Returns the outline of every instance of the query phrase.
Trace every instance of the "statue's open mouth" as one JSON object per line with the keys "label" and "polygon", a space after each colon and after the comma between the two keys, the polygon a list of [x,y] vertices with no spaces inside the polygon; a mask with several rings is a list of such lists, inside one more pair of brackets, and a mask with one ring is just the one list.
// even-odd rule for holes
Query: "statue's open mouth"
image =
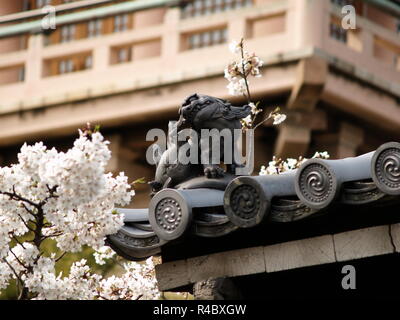
{"label": "statue's open mouth", "polygon": [[190,99],[186,99],[182,105],[179,109],[179,118],[177,124],[177,130],[179,131],[186,122],[185,120],[186,120],[184,116],[184,112],[183,108],[189,104],[190,104]]}

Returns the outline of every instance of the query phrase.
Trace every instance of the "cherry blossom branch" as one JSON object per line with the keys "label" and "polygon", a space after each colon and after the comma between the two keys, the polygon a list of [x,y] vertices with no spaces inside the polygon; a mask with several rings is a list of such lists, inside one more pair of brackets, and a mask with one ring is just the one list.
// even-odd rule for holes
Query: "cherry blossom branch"
{"label": "cherry blossom branch", "polygon": [[21,266],[27,270],[29,269],[27,268],[29,267],[25,266],[25,264],[20,261],[20,260],[12,250],[11,247],[9,250],[16,260]]}
{"label": "cherry blossom branch", "polygon": [[20,246],[21,244],[21,247],[25,249],[25,247],[22,242],[19,241],[17,237],[13,235],[12,237]]}
{"label": "cherry blossom branch", "polygon": [[[256,125],[255,125],[253,129],[254,129],[254,130],[258,127],[263,123],[271,119],[272,116],[270,115],[261,121]],[[255,117],[254,118],[255,120]]]}
{"label": "cherry blossom branch", "polygon": [[24,208],[27,212],[33,216],[35,216],[35,213],[32,209],[28,208],[26,204],[22,202],[23,203],[21,203]]}
{"label": "cherry blossom branch", "polygon": [[242,72],[242,76],[244,80],[246,88],[247,94],[246,98],[248,103],[251,103],[251,96],[248,83],[247,76],[245,68],[245,61],[244,52],[244,48],[243,37],[240,42],[240,46],[241,56]]}
{"label": "cherry blossom branch", "polygon": [[255,123],[258,113],[262,113],[262,109],[258,109],[259,102],[255,103],[252,102],[250,88],[248,80],[249,76],[257,77],[261,77],[260,69],[263,65],[263,61],[259,57],[254,54],[249,54],[244,47],[244,39],[242,38],[238,44],[235,40],[229,45],[231,52],[240,56],[240,60],[229,63],[224,72],[224,77],[229,81],[228,88],[230,94],[235,96],[242,95],[247,99],[247,103],[251,108],[251,113],[245,118],[241,119],[242,129],[245,130],[258,128],[263,123],[272,118],[274,119],[274,125],[279,124],[285,120],[286,116],[278,113],[271,114],[265,119],[256,124]]}
{"label": "cherry blossom branch", "polygon": [[[45,238],[42,233],[43,228],[44,224],[44,216],[43,205],[51,198],[55,196],[54,193],[55,188],[49,188],[49,196],[39,203],[36,203],[20,195],[16,191],[14,184],[12,188],[13,192],[0,191],[0,194],[6,195],[12,200],[20,201],[22,205],[27,212],[32,215],[33,219],[30,221],[35,225],[35,229],[29,227],[28,223],[24,220],[20,214],[17,214],[26,228],[34,233],[34,237],[32,241],[39,251],[42,242]],[[13,267],[6,261],[7,264],[10,268],[19,281],[20,287],[20,293],[17,299],[26,299],[29,293],[29,289],[25,287],[25,285],[21,278]],[[10,247],[9,251],[12,255],[17,263],[23,267],[26,274],[29,274],[33,272],[33,268],[24,264]],[[17,238],[14,234],[12,237],[24,250],[25,246]],[[37,211],[36,213],[25,204],[33,206]],[[40,253],[34,261],[37,262],[41,255]]]}
{"label": "cherry blossom branch", "polygon": [[43,236],[42,236],[41,240],[42,238],[42,241],[46,240],[46,239],[58,237],[63,235],[65,233],[60,232],[58,233],[54,233],[49,235]]}
{"label": "cherry blossom branch", "polygon": [[59,257],[55,259],[56,264],[59,260],[60,260],[65,256],[67,252],[63,252]]}
{"label": "cherry blossom branch", "polygon": [[27,229],[33,232],[34,232],[34,229],[30,227],[29,227],[28,223],[24,220],[20,214],[17,214],[18,216],[21,220]]}
{"label": "cherry blossom branch", "polygon": [[20,291],[20,292],[18,295],[18,300],[22,300],[26,298],[28,295],[28,291],[25,287],[24,282],[20,276],[16,271],[12,265],[5,259],[7,258],[2,258],[3,262],[9,267],[11,271],[14,275],[15,276],[18,283],[18,287]]}
{"label": "cherry blossom branch", "polygon": [[0,194],[2,194],[10,197],[10,200],[16,200],[20,201],[25,202],[37,208],[38,206],[38,204],[17,194],[15,191],[15,186],[13,186],[13,192],[0,191]]}
{"label": "cherry blossom branch", "polygon": [[6,259],[6,258],[1,259],[3,260],[3,262],[7,264],[10,269],[14,274],[17,280],[21,282],[21,283],[23,282],[19,275],[18,274],[15,270],[9,263]]}
{"label": "cherry blossom branch", "polygon": [[46,183],[46,188],[48,189],[49,195],[43,200],[39,203],[39,207],[40,205],[41,207],[47,203],[47,201],[53,198],[58,198],[58,195],[55,194],[56,190],[57,190],[58,186],[56,185],[51,188]]}
{"label": "cherry blossom branch", "polygon": [[34,237],[33,241],[36,247],[39,249],[41,244],[43,240],[43,236],[42,232],[44,225],[44,214],[42,206],[41,205],[38,209],[38,211],[36,217],[36,228],[34,232]]}

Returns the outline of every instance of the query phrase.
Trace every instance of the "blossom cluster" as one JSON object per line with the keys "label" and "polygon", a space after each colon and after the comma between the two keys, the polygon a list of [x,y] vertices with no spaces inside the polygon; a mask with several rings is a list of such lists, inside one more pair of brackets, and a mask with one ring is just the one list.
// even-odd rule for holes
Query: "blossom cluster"
{"label": "blossom cluster", "polygon": [[273,125],[278,125],[285,121],[287,117],[285,114],[280,113],[280,108],[278,107],[273,110],[265,119],[254,126],[254,122],[256,115],[262,111],[262,110],[257,108],[257,105],[254,105],[254,103],[250,103],[251,110],[251,114],[246,117],[247,118],[241,119],[242,128],[245,129],[249,129],[253,128],[255,129],[262,123],[267,121],[271,119],[273,120]]}
{"label": "blossom cluster", "polygon": [[263,61],[254,53],[250,54],[243,48],[244,44],[242,39],[240,42],[233,41],[229,46],[232,53],[236,54],[240,56],[239,60],[231,62],[224,70],[225,77],[229,83],[227,87],[230,94],[235,96],[242,95],[249,96],[249,91],[248,87],[249,83],[248,78],[250,76],[261,77],[260,69],[263,65]]}
{"label": "blossom cluster", "polygon": [[129,203],[134,192],[129,190],[130,186],[125,175],[121,173],[115,178],[109,173],[105,173],[105,167],[111,156],[108,143],[99,132],[92,134],[90,139],[81,132],[73,147],[66,152],[59,152],[55,149],[47,149],[41,142],[31,146],[24,145],[18,155],[19,163],[8,167],[0,168],[0,216],[3,221],[0,233],[10,241],[9,234],[13,232],[15,236],[20,236],[28,232],[27,222],[35,220],[38,214],[42,214],[42,219],[46,221],[42,230],[44,235],[57,241],[57,246],[62,250],[74,252],[79,251],[83,244],[98,248],[104,245],[104,236],[114,233],[123,225],[123,215],[113,214],[115,205],[125,205]]}
{"label": "blossom cluster", "polygon": [[91,300],[95,299],[102,300],[125,300],[148,299],[154,299],[159,297],[159,293],[154,275],[154,265],[150,257],[145,263],[128,262],[124,264],[124,273],[119,277],[113,275],[109,277],[104,277],[98,274],[92,273],[85,259],[75,262],[71,267],[68,277],[55,276],[54,265],[53,261],[42,257],[44,263],[45,259],[49,260],[41,266],[40,260],[38,264],[38,272],[31,276],[27,282],[27,286],[33,291],[38,293],[35,299],[65,300],[70,299]]}
{"label": "blossom cluster", "polygon": [[[124,273],[119,277],[113,275],[109,277],[104,277],[96,273],[92,273],[85,259],[73,263],[70,269],[68,276],[63,277],[61,273],[56,276],[54,259],[50,257],[44,257],[42,256],[32,265],[33,269],[32,273],[23,277],[26,286],[32,292],[36,294],[34,299],[58,300],[66,300],[71,299],[78,300],[125,300],[148,299],[155,299],[159,297],[160,293],[157,288],[157,284],[154,274],[154,265],[151,257],[143,263],[131,262],[124,263]],[[18,263],[14,263],[14,267],[17,267]]]}
{"label": "blossom cluster", "polygon": [[262,77],[260,70],[264,63],[255,53],[250,54],[249,52],[244,49],[244,42],[243,38],[240,42],[234,41],[229,45],[230,51],[234,54],[238,56],[238,59],[228,64],[224,71],[224,77],[227,79],[229,83],[227,87],[230,94],[234,96],[238,96],[242,95],[246,98],[252,112],[245,118],[241,120],[242,128],[243,130],[250,129],[255,129],[262,123],[273,118],[273,125],[277,125],[285,121],[286,115],[279,113],[280,109],[278,108],[271,112],[268,117],[256,124],[256,116],[263,111],[259,106],[259,102],[255,103],[251,101],[250,85],[249,78],[250,76],[255,77]]}
{"label": "blossom cluster", "polygon": [[104,245],[106,236],[117,232],[123,224],[123,216],[114,209],[116,205],[123,206],[128,204],[134,193],[123,172],[115,177],[106,172],[106,166],[111,156],[108,143],[99,132],[80,131],[80,136],[74,143],[73,147],[66,152],[60,152],[55,149],[49,149],[40,142],[32,146],[24,145],[18,155],[18,163],[7,167],[0,168],[0,290],[6,288],[11,280],[15,280],[21,289],[20,297],[26,299],[136,299],[140,297],[149,298],[157,296],[155,277],[150,275],[154,267],[149,259],[145,264],[129,263],[125,264],[125,273],[120,277],[113,276],[106,278],[91,272],[85,260],[75,262],[69,271],[68,275],[56,274],[55,267],[57,262],[63,255],[57,258],[55,252],[44,252],[42,244],[45,239],[52,239],[57,244],[58,250],[65,253],[79,251],[85,245],[100,251],[94,254],[96,261],[100,263],[113,255]]}
{"label": "blossom cluster", "polygon": [[[273,155],[273,160],[269,162],[268,167],[262,166],[259,175],[268,175],[279,174],[285,172],[294,170],[299,168],[304,162],[308,160],[308,159],[301,156],[298,159],[290,158],[283,160],[274,156]],[[329,159],[330,155],[326,152],[316,152],[312,158]]]}
{"label": "blossom cluster", "polygon": [[130,262],[124,264],[125,273],[120,277],[113,276],[101,279],[98,286],[96,288],[94,298],[102,300],[135,300],[139,299],[150,300],[156,299],[160,297],[160,293],[157,287],[157,283],[154,272],[154,265],[153,258],[148,258],[144,263]]}

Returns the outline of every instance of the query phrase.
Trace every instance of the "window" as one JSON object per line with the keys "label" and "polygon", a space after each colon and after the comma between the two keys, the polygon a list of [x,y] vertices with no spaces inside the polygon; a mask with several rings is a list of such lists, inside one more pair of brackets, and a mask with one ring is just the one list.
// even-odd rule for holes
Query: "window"
{"label": "window", "polygon": [[124,15],[119,15],[114,17],[114,32],[119,32],[124,31],[128,29],[128,15],[126,14],[122,14]]}
{"label": "window", "polygon": [[117,63],[122,63],[127,62],[131,60],[131,49],[130,47],[126,47],[124,48],[119,48],[117,51]]}
{"label": "window", "polygon": [[36,6],[37,8],[41,8],[47,5],[50,5],[51,4],[51,0],[36,0]]}
{"label": "window", "polygon": [[219,44],[225,43],[227,39],[227,29],[225,28],[223,29],[219,29],[203,32],[195,33],[188,36],[187,48],[190,50],[205,47],[213,46]]}
{"label": "window", "polygon": [[193,0],[186,5],[182,10],[181,15],[182,18],[196,17],[199,16],[212,14],[224,11],[232,10],[253,5],[253,0]]}
{"label": "window", "polygon": [[22,11],[26,11],[31,10],[31,5],[30,0],[23,0],[22,7]]}
{"label": "window", "polygon": [[87,35],[89,38],[99,36],[102,32],[102,22],[100,19],[96,19],[96,20],[89,21],[87,27]]}
{"label": "window", "polygon": [[19,68],[18,73],[18,82],[23,82],[25,79],[25,67],[23,66]]}
{"label": "window", "polygon": [[330,27],[330,36],[335,39],[341,42],[346,43],[347,43],[347,30],[346,30],[339,25],[333,22],[331,22]]}
{"label": "window", "polygon": [[24,65],[16,65],[12,66],[9,66],[4,68],[0,68],[0,86],[14,83],[23,82],[25,77],[25,70]]}
{"label": "window", "polygon": [[61,29],[61,43],[72,41],[75,37],[75,25],[63,25]]}
{"label": "window", "polygon": [[58,69],[59,74],[63,74],[73,72],[74,70],[74,64],[72,60],[73,59],[68,59],[64,60],[61,60],[59,63],[59,71]]}
{"label": "window", "polygon": [[43,37],[43,45],[45,46],[49,46],[51,43],[51,39],[49,34],[44,34]]}
{"label": "window", "polygon": [[85,58],[84,69],[90,69],[92,68],[93,60],[91,55],[89,56],[88,56]]}
{"label": "window", "polygon": [[374,45],[373,49],[374,57],[387,64],[387,65],[394,66],[396,70],[400,70],[400,46],[394,43],[388,41],[379,37],[374,37]]}
{"label": "window", "polygon": [[93,64],[93,59],[92,52],[82,52],[71,55],[65,56],[48,59],[44,61],[43,68],[43,76],[45,77],[61,75],[91,69]]}

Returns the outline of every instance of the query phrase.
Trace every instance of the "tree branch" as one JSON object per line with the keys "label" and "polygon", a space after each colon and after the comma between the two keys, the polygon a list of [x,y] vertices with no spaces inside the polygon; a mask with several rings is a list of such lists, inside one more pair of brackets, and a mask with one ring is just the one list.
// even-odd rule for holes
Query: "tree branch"
{"label": "tree branch", "polygon": [[33,232],[34,232],[34,229],[30,228],[32,227],[29,227],[28,223],[24,220],[20,214],[18,214],[18,216],[22,221],[24,225],[25,225],[27,229]]}
{"label": "tree branch", "polygon": [[24,265],[12,250],[11,247],[9,250],[15,258],[19,264],[23,267],[28,270],[28,267]]}
{"label": "tree branch", "polygon": [[245,82],[247,94],[247,99],[249,104],[251,101],[251,96],[248,83],[246,72],[245,70],[244,57],[243,39],[241,39],[240,45],[242,65],[242,72],[243,70],[242,76]]}
{"label": "tree branch", "polygon": [[67,252],[63,252],[58,258],[57,257],[55,261],[56,263],[64,257]]}
{"label": "tree branch", "polygon": [[21,292],[20,293],[18,297],[18,300],[26,299],[28,295],[28,291],[27,288],[25,288],[23,280],[21,278],[15,270],[8,262],[4,257],[3,259],[4,263],[6,263],[13,273],[16,278],[16,279],[19,284]]}
{"label": "tree branch", "polygon": [[27,212],[33,216],[35,216],[35,214],[33,210],[28,208],[25,203],[21,202],[23,203],[21,203],[24,208]]}
{"label": "tree branch", "polygon": [[271,116],[268,116],[268,117],[258,123],[254,128],[254,130],[263,123],[269,120],[270,118],[271,120]]}
{"label": "tree branch", "polygon": [[0,191],[0,194],[2,194],[10,197],[10,200],[17,200],[28,203],[29,204],[37,208],[38,208],[39,205],[36,203],[19,195],[15,192],[15,188],[13,185],[13,193],[10,192]]}
{"label": "tree branch", "polygon": [[57,190],[58,186],[56,185],[51,188],[46,183],[47,190],[48,188],[49,195],[43,200],[38,205],[42,207],[45,203],[46,204],[49,199],[54,198],[58,198],[58,195],[55,194],[56,190]]}
{"label": "tree branch", "polygon": [[18,238],[17,237],[13,235],[12,237],[18,244],[22,246],[23,249],[25,249],[25,248],[22,242],[18,240]]}
{"label": "tree branch", "polygon": [[44,222],[44,213],[42,207],[40,207],[42,206],[38,207],[38,211],[36,217],[36,228],[34,232],[35,235],[34,236],[33,242],[39,250],[42,240],[43,242],[42,228],[43,230]]}

